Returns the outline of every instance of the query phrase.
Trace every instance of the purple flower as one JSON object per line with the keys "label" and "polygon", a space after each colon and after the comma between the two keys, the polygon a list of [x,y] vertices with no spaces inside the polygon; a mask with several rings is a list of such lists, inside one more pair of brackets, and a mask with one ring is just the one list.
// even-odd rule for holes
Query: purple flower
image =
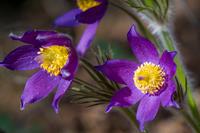
{"label": "purple flower", "polygon": [[175,82],[174,84],[173,78],[176,72],[176,65],[173,60],[176,54],[175,50],[172,52],[164,51],[160,58],[159,54],[154,45],[148,40],[140,36],[133,25],[127,35],[132,50],[136,57],[138,61],[137,63],[132,61],[126,60],[119,60],[117,59],[108,61],[104,64],[95,68],[100,71],[104,74],[110,79],[121,84],[124,84],[125,86],[114,94],[106,110],[108,113],[112,108],[113,106],[128,107],[140,101],[136,117],[140,124],[140,130],[144,132],[144,126],[145,122],[150,121],[154,119],[158,111],[160,106],[166,107],[173,106],[178,107],[178,106],[172,97],[175,91],[176,87]]}
{"label": "purple flower", "polygon": [[27,103],[28,104],[38,102],[48,96],[50,92],[52,92],[55,87],[57,87],[57,90],[53,100],[52,105],[56,113],[59,109],[58,105],[59,101],[71,84],[76,70],[78,65],[78,60],[76,52],[72,45],[71,41],[68,36],[58,33],[54,31],[45,31],[34,30],[25,32],[22,36],[17,36],[10,33],[10,37],[14,40],[23,42],[28,44],[19,47],[14,50],[8,54],[2,62],[0,62],[0,66],[6,67],[11,70],[31,70],[37,68],[41,69],[37,72],[27,80],[24,90],[21,97],[21,108],[23,111]]}
{"label": "purple flower", "polygon": [[82,23],[83,24],[88,24],[88,25],[83,34],[76,49],[77,49],[78,54],[81,56],[83,56],[87,49],[89,48],[92,41],[95,35],[97,27],[98,27],[99,23],[100,19],[101,20],[105,13],[107,8],[108,2],[107,0],[76,0],[76,1],[78,8],[72,9],[72,10],[57,18],[54,23],[58,26],[76,26]]}

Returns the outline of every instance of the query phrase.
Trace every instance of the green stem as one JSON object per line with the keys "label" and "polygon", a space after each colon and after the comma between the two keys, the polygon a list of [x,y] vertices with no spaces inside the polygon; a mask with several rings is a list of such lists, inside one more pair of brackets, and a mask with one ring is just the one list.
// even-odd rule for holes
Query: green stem
{"label": "green stem", "polygon": [[[175,61],[177,65],[177,72],[176,74],[179,81],[182,86],[185,90],[183,91],[187,92],[187,96],[186,98],[188,107],[189,107],[190,112],[192,116],[192,119],[190,120],[194,120],[194,124],[195,122],[199,128],[200,126],[200,114],[194,98],[192,94],[192,90],[190,86],[190,85],[187,84],[187,82],[186,77],[187,77],[182,64],[181,59],[179,56],[176,56]],[[162,44],[163,44],[165,48],[171,51],[177,51],[175,45],[174,47],[175,42],[173,42],[173,40],[168,31],[161,31],[160,38]],[[185,114],[184,116],[186,116]],[[193,125],[192,123],[191,125]],[[200,132],[199,130],[198,132]]]}

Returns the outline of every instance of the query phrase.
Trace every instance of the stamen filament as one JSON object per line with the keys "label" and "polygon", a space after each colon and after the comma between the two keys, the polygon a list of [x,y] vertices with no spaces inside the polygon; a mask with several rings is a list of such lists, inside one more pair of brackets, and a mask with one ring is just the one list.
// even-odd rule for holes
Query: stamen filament
{"label": "stamen filament", "polygon": [[59,75],[62,68],[63,68],[67,61],[69,57],[69,49],[67,47],[63,46],[55,45],[54,45],[47,47],[38,49],[40,50],[40,51],[36,53],[40,55],[36,57],[36,61],[40,64],[40,67],[47,71],[51,76],[57,76]]}
{"label": "stamen filament", "polygon": [[163,86],[165,82],[165,79],[166,75],[163,69],[163,68],[158,65],[154,64],[150,62],[146,62],[141,65],[135,70],[133,80],[135,85],[142,93],[147,94],[145,93],[154,94],[160,90]]}

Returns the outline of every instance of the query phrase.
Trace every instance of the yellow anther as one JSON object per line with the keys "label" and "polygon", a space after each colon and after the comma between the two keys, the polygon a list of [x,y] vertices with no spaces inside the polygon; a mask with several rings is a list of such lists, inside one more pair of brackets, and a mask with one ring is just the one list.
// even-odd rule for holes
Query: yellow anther
{"label": "yellow anther", "polygon": [[55,76],[59,75],[61,70],[64,66],[68,60],[69,56],[69,54],[70,50],[67,47],[63,46],[55,45],[53,45],[48,47],[42,48],[40,48],[38,54],[39,54],[36,58],[36,62],[37,60],[40,65],[40,67],[47,71],[50,75],[54,75]]}
{"label": "yellow anther", "polygon": [[135,70],[133,78],[135,86],[142,92],[142,93],[147,94],[145,93],[154,94],[160,90],[163,86],[165,82],[165,78],[166,74],[163,69],[163,68],[158,65],[154,64],[150,62],[146,62],[141,65]]}
{"label": "yellow anther", "polygon": [[83,11],[85,11],[96,6],[100,5],[101,3],[97,1],[93,0],[77,0],[77,4],[79,8]]}

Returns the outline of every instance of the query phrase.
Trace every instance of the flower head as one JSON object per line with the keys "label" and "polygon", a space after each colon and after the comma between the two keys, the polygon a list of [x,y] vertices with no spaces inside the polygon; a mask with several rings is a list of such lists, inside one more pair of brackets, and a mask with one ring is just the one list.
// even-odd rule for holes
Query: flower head
{"label": "flower head", "polygon": [[102,3],[94,0],[77,0],[77,6],[78,6],[80,10],[85,11],[86,11],[91,8],[98,6]]}
{"label": "flower head", "polygon": [[97,27],[98,27],[99,23],[100,19],[101,20],[105,13],[107,8],[108,2],[107,0],[75,0],[77,5],[77,8],[73,9],[70,11],[59,17],[55,20],[55,25],[58,26],[76,26],[82,23],[83,24],[88,24],[88,25],[83,34],[77,47],[77,51],[80,56],[84,55],[84,54],[89,47],[95,35]]}
{"label": "flower head", "polygon": [[40,65],[41,68],[45,70],[51,75],[58,76],[60,74],[61,70],[64,66],[68,60],[69,58],[69,54],[70,50],[67,48],[63,46],[53,45],[54,46],[50,46],[42,48],[39,49],[38,55],[35,59]]}
{"label": "flower head", "polygon": [[78,63],[78,59],[75,50],[72,46],[71,41],[68,36],[58,33],[54,31],[43,31],[34,30],[25,32],[22,36],[17,36],[11,33],[10,36],[13,40],[17,40],[28,44],[19,47],[14,50],[8,54],[2,62],[0,62],[1,66],[3,66],[11,70],[31,70],[36,68],[40,68],[40,70],[27,80],[24,90],[21,97],[21,109],[23,110],[27,104],[34,103],[39,101],[48,96],[49,93],[53,91],[54,88],[58,86],[57,92],[56,93],[52,104],[56,112],[58,112],[58,103],[60,99],[68,89],[73,79],[75,71],[76,71]]}
{"label": "flower head", "polygon": [[150,62],[145,62],[139,66],[135,71],[134,73],[133,80],[135,85],[142,93],[146,94],[147,93],[152,95],[157,93],[156,92],[160,91],[164,84],[166,79],[165,80],[166,75],[165,71],[163,69],[160,65],[154,64]]}
{"label": "flower head", "polygon": [[140,101],[140,103],[137,112],[137,119],[139,122],[141,131],[143,131],[145,122],[149,121],[154,119],[161,104],[164,107],[173,106],[177,107],[176,103],[172,97],[175,91],[175,84],[173,80],[173,77],[176,71],[176,65],[173,60],[176,54],[175,50],[172,52],[164,51],[160,58],[158,52],[153,44],[148,40],[140,36],[133,25],[127,35],[131,47],[133,52],[138,60],[137,63],[132,61],[126,60],[110,60],[106,62],[102,65],[95,68],[100,71],[104,74],[110,79],[121,84],[125,84],[125,87],[117,91],[112,98],[106,110],[108,113],[112,108],[113,106],[128,107]]}

